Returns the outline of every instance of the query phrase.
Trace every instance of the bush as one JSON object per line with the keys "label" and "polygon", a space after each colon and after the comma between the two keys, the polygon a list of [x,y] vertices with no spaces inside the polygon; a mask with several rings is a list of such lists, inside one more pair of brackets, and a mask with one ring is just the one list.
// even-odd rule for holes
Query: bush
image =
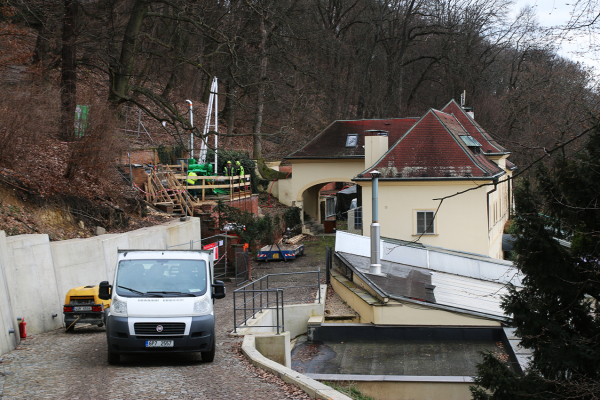
{"label": "bush", "polygon": [[293,229],[302,223],[301,214],[301,209],[298,207],[291,207],[286,209],[283,213],[282,217],[285,224],[286,228]]}
{"label": "bush", "polygon": [[262,217],[258,217],[254,214],[228,205],[220,200],[214,210],[218,215],[220,228],[223,229],[226,224],[230,224],[233,230],[240,238],[242,243],[248,243],[252,253],[255,253],[258,247],[268,244],[274,243],[276,237],[281,234],[280,227],[280,218],[277,216],[273,218],[269,215]]}

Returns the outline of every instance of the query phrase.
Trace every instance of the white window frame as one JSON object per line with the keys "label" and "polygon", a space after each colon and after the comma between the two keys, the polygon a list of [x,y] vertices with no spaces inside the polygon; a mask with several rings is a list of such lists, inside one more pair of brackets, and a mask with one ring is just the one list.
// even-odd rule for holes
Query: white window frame
{"label": "white window frame", "polygon": [[[437,218],[435,218],[435,210],[423,209],[425,210],[414,210],[414,229],[415,235],[438,235],[437,228]],[[424,214],[424,221],[426,228],[429,224],[427,217],[429,213],[432,221],[431,225],[431,232],[419,232],[419,214]]]}

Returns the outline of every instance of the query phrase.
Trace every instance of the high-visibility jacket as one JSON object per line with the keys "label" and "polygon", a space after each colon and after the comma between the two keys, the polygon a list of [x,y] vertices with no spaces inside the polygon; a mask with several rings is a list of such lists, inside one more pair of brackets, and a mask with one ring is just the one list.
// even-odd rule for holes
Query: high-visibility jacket
{"label": "high-visibility jacket", "polygon": [[[191,179],[187,179],[188,184],[193,185],[197,184],[196,183],[196,180]],[[188,172],[188,176],[196,176],[198,175],[194,172],[190,171]]]}
{"label": "high-visibility jacket", "polygon": [[228,165],[229,166],[225,166],[224,171],[224,175],[227,176],[234,176],[234,168],[232,166]]}
{"label": "high-visibility jacket", "polygon": [[241,165],[236,165],[237,173],[238,175],[243,176],[245,175],[244,171],[245,173],[244,167],[240,164]]}

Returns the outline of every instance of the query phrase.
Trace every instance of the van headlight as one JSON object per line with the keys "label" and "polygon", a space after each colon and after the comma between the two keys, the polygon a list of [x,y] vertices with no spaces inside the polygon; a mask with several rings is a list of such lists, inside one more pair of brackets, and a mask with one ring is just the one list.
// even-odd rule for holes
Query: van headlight
{"label": "van headlight", "polygon": [[209,299],[206,297],[200,300],[197,300],[194,302],[193,313],[203,315],[208,313],[210,309],[210,304]]}
{"label": "van headlight", "polygon": [[126,317],[127,315],[127,305],[126,301],[123,301],[115,297],[111,304],[111,314],[118,316]]}

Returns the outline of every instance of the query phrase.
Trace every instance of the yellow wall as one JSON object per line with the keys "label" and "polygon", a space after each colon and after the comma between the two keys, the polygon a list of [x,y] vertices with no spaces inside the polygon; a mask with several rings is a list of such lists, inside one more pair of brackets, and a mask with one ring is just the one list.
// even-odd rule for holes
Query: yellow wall
{"label": "yellow wall", "polygon": [[[512,176],[512,172],[509,171],[506,176],[501,177],[495,191],[489,193],[489,219],[488,223],[490,228],[488,233],[489,249],[488,256],[501,259],[503,258],[502,245],[502,236],[504,229],[504,227],[509,218],[509,209],[508,186],[507,178]],[[495,189],[492,185],[491,190]]]}
{"label": "yellow wall", "polygon": [[[509,216],[508,187],[506,179],[513,174],[508,170],[494,190],[494,185],[485,186],[445,200],[440,208],[436,218],[434,235],[424,235],[419,239],[420,243],[485,255],[502,259],[502,233]],[[382,236],[411,241],[417,239],[416,230],[416,211],[435,211],[440,203],[434,199],[455,194],[464,190],[474,188],[486,182],[463,181],[455,182],[444,181],[432,182],[390,182],[380,181],[379,190],[379,218]],[[300,207],[315,220],[320,221],[320,215],[318,190],[324,183],[349,181],[359,173],[365,170],[367,162],[376,161],[379,154],[387,148],[386,137],[369,137],[367,159],[291,160],[293,171],[291,182],[280,183],[280,200],[286,204]],[[371,182],[358,182],[363,188],[363,231],[365,235],[370,235],[369,227],[372,220],[371,211]],[[504,167],[507,156],[498,156],[493,161]],[[490,193],[488,214],[488,191]]]}
{"label": "yellow wall", "polygon": [[[291,188],[285,187],[292,195],[290,205],[294,205],[301,208],[316,221],[320,221],[319,197],[318,190],[325,184],[331,182],[350,182],[353,177],[364,170],[364,159],[302,160],[292,160],[292,173]],[[303,213],[302,217],[304,221]]]}
{"label": "yellow wall", "polygon": [[[419,238],[416,232],[416,211],[436,211],[441,203],[437,199],[478,186],[471,181],[450,182],[446,181],[433,182],[391,182],[379,181],[379,222],[381,226],[381,236],[411,241]],[[487,191],[492,190],[493,186],[485,186],[445,200],[440,207],[435,220],[435,234],[420,236],[419,243],[487,255],[489,253],[486,198]],[[372,219],[372,197],[371,182],[359,182],[363,189],[363,231],[365,235],[370,235],[370,226]]]}
{"label": "yellow wall", "polygon": [[[407,302],[403,302],[392,300],[385,304],[372,304],[375,300],[370,304],[332,275],[331,284],[336,293],[355,311],[360,315],[360,323],[371,323],[379,325],[404,325],[435,326],[500,326],[500,322],[495,320],[480,318],[467,314],[460,314],[456,312],[452,312],[419,305]],[[341,277],[342,282],[346,279]],[[352,286],[352,282],[348,285]]]}
{"label": "yellow wall", "polygon": [[296,201],[302,201],[302,195],[305,190],[314,185],[332,182],[350,182],[353,177],[364,170],[364,159],[342,159],[320,160],[301,160],[293,159],[289,160],[292,165],[292,191],[296,196]]}
{"label": "yellow wall", "polygon": [[352,385],[354,386],[364,394],[372,397],[378,400],[446,400],[467,400],[472,398],[468,387],[474,383],[467,383],[425,382],[409,382],[379,381],[352,381]]}

